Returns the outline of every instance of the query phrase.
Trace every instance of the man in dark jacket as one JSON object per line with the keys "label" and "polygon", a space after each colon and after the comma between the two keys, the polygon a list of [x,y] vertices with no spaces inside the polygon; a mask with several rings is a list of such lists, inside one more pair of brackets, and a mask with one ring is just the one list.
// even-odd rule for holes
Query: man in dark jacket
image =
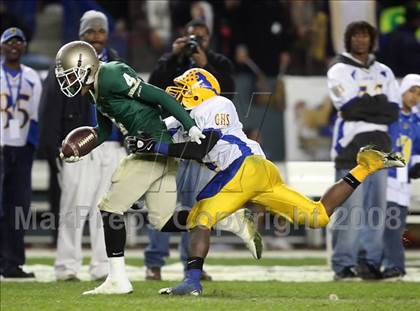
{"label": "man in dark jacket", "polygon": [[173,85],[173,79],[191,68],[200,67],[210,72],[216,77],[220,84],[222,95],[231,99],[234,91],[233,70],[233,65],[230,60],[223,55],[215,52],[209,49],[210,38],[210,34],[206,24],[199,20],[194,20],[186,25],[186,29],[187,35],[179,38],[175,40],[172,46],[172,52],[163,55],[159,60],[150,77],[148,82],[164,89],[166,86]]}
{"label": "man in dark jacket", "polygon": [[[125,152],[120,143],[121,135],[115,127],[109,140],[93,151],[92,155],[77,163],[67,163],[59,164],[57,160],[62,140],[72,130],[81,126],[91,126],[96,125],[96,118],[94,105],[87,104],[88,99],[79,95],[71,98],[66,97],[61,91],[54,74],[52,67],[45,81],[39,113],[40,123],[40,147],[46,156],[50,167],[50,202],[52,210],[60,213],[58,228],[57,255],[55,266],[57,279],[62,280],[72,280],[77,279],[77,274],[81,264],[81,242],[84,221],[89,217],[92,252],[90,271],[93,280],[107,276],[108,270],[101,218],[97,206],[100,198],[108,188],[112,174]],[[108,36],[108,20],[103,13],[96,11],[86,11],[80,21],[79,35],[80,39],[89,43],[94,47],[101,61],[105,62],[120,60],[115,51],[106,47]],[[60,180],[61,189],[57,181]]]}
{"label": "man in dark jacket", "polygon": [[[186,25],[186,36],[176,39],[172,46],[172,52],[165,54],[161,57],[152,73],[148,82],[154,85],[164,89],[168,86],[173,84],[173,79],[182,74],[188,69],[199,67],[205,69],[214,75],[220,83],[221,90],[221,94],[228,98],[232,99],[234,94],[233,66],[230,60],[223,55],[215,52],[209,49],[210,35],[209,29],[205,23],[199,20],[194,20]],[[192,161],[183,160],[180,164],[177,176],[177,183],[178,199],[182,208],[191,209],[196,201],[195,198],[202,188],[211,178],[211,171],[196,162]],[[169,233],[159,232],[152,228],[148,228],[150,242],[145,251],[146,279],[151,280],[161,280],[161,275],[160,271],[164,263],[164,257],[169,256]],[[188,235],[186,232],[181,234],[180,254],[185,268],[188,255],[187,251],[188,241]],[[210,280],[210,276],[204,272],[201,279]]]}

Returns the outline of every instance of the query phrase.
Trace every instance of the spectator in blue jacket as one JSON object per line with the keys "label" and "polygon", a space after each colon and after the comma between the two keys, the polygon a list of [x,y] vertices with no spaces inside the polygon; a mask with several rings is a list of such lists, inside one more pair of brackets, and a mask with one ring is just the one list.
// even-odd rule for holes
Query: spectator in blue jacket
{"label": "spectator in blue jacket", "polygon": [[389,133],[391,137],[394,150],[402,153],[408,165],[403,168],[393,168],[388,171],[387,202],[387,208],[385,221],[384,240],[383,278],[398,278],[405,275],[405,260],[402,236],[405,228],[411,192],[411,186],[410,179],[420,177],[420,127],[419,118],[412,110],[420,100],[420,75],[414,74],[410,74],[403,78],[401,85],[402,105],[399,120],[389,126]]}

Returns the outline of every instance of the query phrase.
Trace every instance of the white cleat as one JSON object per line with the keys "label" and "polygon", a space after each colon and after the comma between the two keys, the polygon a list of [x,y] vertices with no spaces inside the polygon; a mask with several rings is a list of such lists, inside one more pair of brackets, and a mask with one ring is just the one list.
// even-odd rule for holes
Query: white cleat
{"label": "white cleat", "polygon": [[106,280],[98,287],[92,290],[83,292],[83,295],[95,295],[118,294],[129,294],[133,292],[133,288],[129,280],[125,278],[123,279],[115,279],[113,280],[108,276]]}
{"label": "white cleat", "polygon": [[262,255],[263,247],[262,237],[261,236],[256,229],[252,214],[252,212],[247,209],[241,209],[227,217],[216,224],[215,227],[216,230],[221,230],[231,232],[241,238],[255,259],[261,259]]}
{"label": "white cleat", "polygon": [[245,229],[236,234],[245,242],[246,247],[248,248],[252,255],[256,259],[261,259],[262,256],[263,246],[262,238],[255,226],[252,213],[247,209],[242,209],[243,213],[241,216],[245,225]]}

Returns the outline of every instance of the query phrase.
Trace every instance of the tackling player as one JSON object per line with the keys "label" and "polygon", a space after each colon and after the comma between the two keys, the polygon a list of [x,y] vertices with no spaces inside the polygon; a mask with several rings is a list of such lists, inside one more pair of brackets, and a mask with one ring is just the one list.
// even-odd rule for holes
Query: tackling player
{"label": "tackling player", "polygon": [[[153,139],[170,144],[172,140],[161,117],[161,108],[176,118],[188,132],[188,138],[198,144],[205,137],[185,110],[174,98],[158,88],[143,82],[132,68],[123,63],[118,62],[100,63],[93,47],[84,41],[74,41],[63,46],[57,53],[55,74],[62,92],[69,97],[76,96],[80,91],[82,95],[89,94],[96,106],[98,128],[98,146],[111,134],[112,123],[117,124],[123,134],[135,135],[140,131],[150,134]],[[83,294],[123,294],[132,292],[132,286],[125,272],[124,252],[126,233],[123,215],[137,199],[144,195],[148,211],[149,222],[158,230],[171,232],[180,230],[179,225],[186,224],[188,211],[180,212],[173,217],[176,204],[176,184],[175,179],[178,165],[175,159],[150,154],[138,156],[131,155],[123,159],[112,178],[112,185],[99,204],[103,220],[106,249],[110,267],[109,275],[102,285]],[[250,222],[246,229],[239,233],[254,253],[261,247],[254,244],[262,243]],[[80,159],[73,156],[64,160],[75,161]],[[235,231],[236,228],[225,226],[224,230]]]}
{"label": "tackling player", "polygon": [[[382,152],[369,146],[362,148],[357,155],[357,165],[348,175],[328,189],[320,201],[313,201],[286,185],[274,164],[266,159],[260,145],[256,142],[248,139],[244,133],[233,103],[227,98],[220,96],[220,87],[215,77],[204,69],[196,68],[187,71],[182,75],[174,79],[175,86],[168,87],[166,91],[171,94],[189,110],[191,116],[206,135],[202,145],[185,142],[170,144],[141,135],[137,137],[129,137],[125,140],[131,152],[139,153],[156,152],[166,155],[200,161],[217,172],[214,178],[206,185],[197,198],[197,202],[188,217],[187,227],[190,231],[189,257],[186,277],[182,283],[173,288],[160,289],[160,294],[186,295],[184,294],[199,295],[203,292],[200,280],[204,259],[208,253],[211,228],[219,221],[241,208],[247,202],[254,202],[264,207],[269,211],[282,216],[292,222],[305,223],[312,227],[322,227],[326,226],[334,210],[344,202],[367,176],[383,168],[404,166],[404,162],[399,155]],[[185,141],[189,138],[183,134],[182,124],[173,119],[167,121],[170,133],[173,128],[178,131],[174,138],[178,141]]]}

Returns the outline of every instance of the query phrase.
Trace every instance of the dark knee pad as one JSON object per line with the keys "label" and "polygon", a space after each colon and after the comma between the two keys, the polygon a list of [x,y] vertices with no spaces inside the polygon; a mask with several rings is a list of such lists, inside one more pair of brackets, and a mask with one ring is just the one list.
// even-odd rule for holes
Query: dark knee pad
{"label": "dark knee pad", "polygon": [[179,210],[181,211],[176,211],[174,214],[162,228],[160,231],[163,232],[183,232],[187,231],[186,227],[187,219],[189,214],[189,210]]}

